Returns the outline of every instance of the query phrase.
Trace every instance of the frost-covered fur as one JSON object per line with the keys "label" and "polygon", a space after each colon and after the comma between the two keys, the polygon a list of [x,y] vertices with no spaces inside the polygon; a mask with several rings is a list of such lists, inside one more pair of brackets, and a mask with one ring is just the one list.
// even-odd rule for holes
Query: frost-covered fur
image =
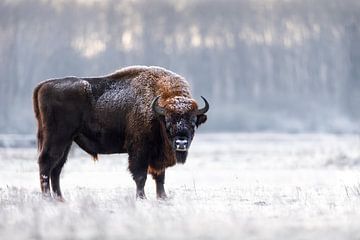
{"label": "frost-covered fur", "polygon": [[146,122],[150,122],[154,117],[154,113],[152,112],[150,104],[156,96],[161,96],[159,102],[159,106],[164,108],[170,112],[176,112],[183,114],[197,109],[197,105],[194,99],[192,99],[188,82],[181,76],[163,68],[157,67],[136,66],[134,67],[128,67],[120,70],[108,76],[110,78],[121,78],[127,76],[135,76],[131,81],[131,86],[137,98],[138,109],[143,118],[140,118]]}

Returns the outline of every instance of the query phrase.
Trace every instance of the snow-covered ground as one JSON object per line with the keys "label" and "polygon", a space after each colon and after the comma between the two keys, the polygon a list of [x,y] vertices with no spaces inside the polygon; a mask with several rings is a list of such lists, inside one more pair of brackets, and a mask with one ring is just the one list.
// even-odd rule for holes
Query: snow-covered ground
{"label": "snow-covered ground", "polygon": [[195,138],[186,164],[167,169],[166,188],[170,199],[166,201],[156,201],[154,181],[149,177],[146,185],[147,201],[135,201],[135,185],[128,172],[126,155],[102,155],[96,163],[79,149],[73,149],[62,175],[62,187],[66,203],[60,203],[43,200],[40,194],[36,158],[36,148],[0,148],[0,239],[277,239],[360,239],[360,139],[358,135],[291,134],[198,134]]}

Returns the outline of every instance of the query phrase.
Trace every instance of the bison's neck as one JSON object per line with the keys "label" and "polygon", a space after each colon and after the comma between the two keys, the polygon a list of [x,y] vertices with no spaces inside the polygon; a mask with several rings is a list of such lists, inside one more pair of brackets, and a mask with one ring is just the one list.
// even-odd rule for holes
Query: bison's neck
{"label": "bison's neck", "polygon": [[176,164],[176,157],[171,145],[171,144],[166,134],[166,132],[165,128],[161,122],[160,124],[160,136],[162,144],[159,144],[159,157],[158,161],[153,162],[153,164],[150,164],[149,169],[149,173],[153,173],[158,174],[162,172],[168,167],[172,166]]}

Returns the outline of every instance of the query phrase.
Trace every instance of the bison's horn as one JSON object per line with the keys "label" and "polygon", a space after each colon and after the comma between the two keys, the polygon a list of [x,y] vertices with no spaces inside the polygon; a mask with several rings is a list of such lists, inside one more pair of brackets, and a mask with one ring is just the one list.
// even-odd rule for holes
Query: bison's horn
{"label": "bison's horn", "polygon": [[205,104],[205,107],[201,109],[198,109],[197,111],[197,115],[205,114],[209,109],[209,104],[206,99],[202,96],[200,97],[204,100]]}
{"label": "bison's horn", "polygon": [[157,114],[161,116],[164,116],[165,114],[165,110],[162,108],[158,106],[158,100],[160,97],[161,96],[157,96],[157,98],[156,96],[152,102],[151,106],[153,111]]}

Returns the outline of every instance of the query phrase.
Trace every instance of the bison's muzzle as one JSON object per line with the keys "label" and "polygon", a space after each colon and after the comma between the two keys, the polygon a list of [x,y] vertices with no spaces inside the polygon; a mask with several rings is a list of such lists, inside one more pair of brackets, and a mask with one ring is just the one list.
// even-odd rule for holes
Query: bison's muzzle
{"label": "bison's muzzle", "polygon": [[184,164],[186,160],[187,156],[188,150],[190,147],[190,145],[191,141],[190,141],[185,137],[175,137],[175,140],[173,144],[173,148],[175,152],[177,163],[179,163]]}

